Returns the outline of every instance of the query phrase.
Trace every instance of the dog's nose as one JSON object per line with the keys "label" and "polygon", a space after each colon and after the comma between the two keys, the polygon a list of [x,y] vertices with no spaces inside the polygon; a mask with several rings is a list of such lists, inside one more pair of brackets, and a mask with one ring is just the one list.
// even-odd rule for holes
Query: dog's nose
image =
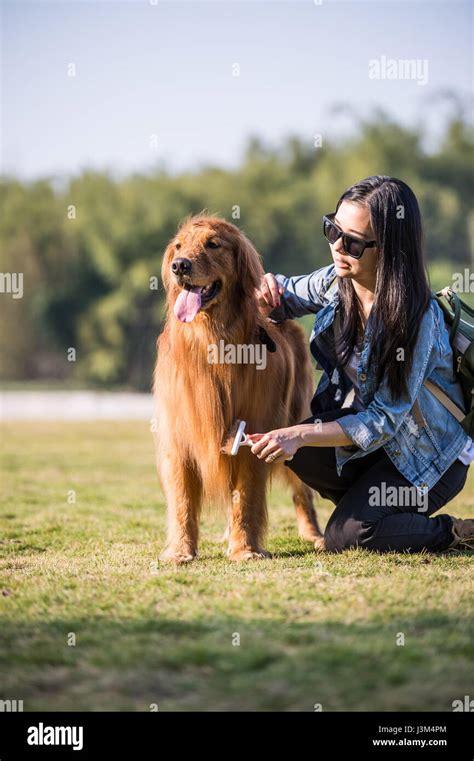
{"label": "dog's nose", "polygon": [[171,265],[172,272],[176,275],[180,275],[189,274],[191,269],[191,260],[184,258],[175,258]]}

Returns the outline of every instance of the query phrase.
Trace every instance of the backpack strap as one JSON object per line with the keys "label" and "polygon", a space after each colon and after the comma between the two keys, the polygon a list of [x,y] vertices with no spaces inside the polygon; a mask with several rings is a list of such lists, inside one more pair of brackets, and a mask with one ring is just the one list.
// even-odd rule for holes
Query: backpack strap
{"label": "backpack strap", "polygon": [[422,414],[420,406],[418,400],[416,400],[413,406],[411,411],[413,414],[415,421],[419,427],[424,427],[426,424],[425,420]]}
{"label": "backpack strap", "polygon": [[[432,292],[435,297],[445,316],[450,324],[449,329],[449,337],[451,345],[453,346],[457,329],[458,329],[461,315],[461,304],[459,299],[450,285],[435,293]],[[446,306],[440,297],[444,297],[452,309],[452,313]]]}
{"label": "backpack strap", "polygon": [[454,404],[450,398],[435,384],[431,381],[425,380],[424,384],[428,389],[448,410],[458,421],[458,422],[462,423],[466,415],[458,406]]}
{"label": "backpack strap", "polygon": [[[424,385],[458,421],[461,425],[467,415],[456,405],[455,405],[449,397],[435,384],[429,380],[425,380]],[[426,424],[417,398],[413,406],[411,411],[418,426],[423,428]]]}

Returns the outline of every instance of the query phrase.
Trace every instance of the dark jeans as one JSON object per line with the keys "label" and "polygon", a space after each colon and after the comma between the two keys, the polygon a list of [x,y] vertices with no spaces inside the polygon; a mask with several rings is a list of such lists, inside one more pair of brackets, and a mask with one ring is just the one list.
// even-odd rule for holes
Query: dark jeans
{"label": "dark jeans", "polygon": [[[365,456],[348,462],[343,466],[341,476],[337,475],[334,447],[307,446],[299,449],[291,461],[285,461],[285,465],[298,475],[302,481],[336,505],[327,525],[325,533],[326,549],[331,552],[339,552],[356,546],[381,552],[392,551],[418,552],[422,550],[439,551],[446,550],[454,539],[451,532],[452,520],[448,515],[429,517],[455,497],[462,489],[465,484],[469,467],[457,459],[429,491],[425,500],[421,505],[416,502],[416,488],[396,468],[382,447]],[[327,422],[357,412],[351,407],[326,412],[307,419],[302,423],[312,423],[316,420]],[[407,499],[407,489],[386,491],[390,487],[404,487],[411,486],[410,494],[415,498]],[[390,493],[396,497],[385,498]]]}

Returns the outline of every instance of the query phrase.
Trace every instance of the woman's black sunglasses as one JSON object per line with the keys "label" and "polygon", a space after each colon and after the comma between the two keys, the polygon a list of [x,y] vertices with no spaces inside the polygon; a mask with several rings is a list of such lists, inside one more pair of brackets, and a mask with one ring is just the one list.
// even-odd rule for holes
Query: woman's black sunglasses
{"label": "woman's black sunglasses", "polygon": [[342,241],[345,252],[351,257],[359,259],[363,254],[366,248],[370,248],[376,246],[376,241],[365,241],[345,233],[335,224],[333,220],[335,213],[323,216],[323,233],[330,244],[334,244],[338,239],[342,237]]}

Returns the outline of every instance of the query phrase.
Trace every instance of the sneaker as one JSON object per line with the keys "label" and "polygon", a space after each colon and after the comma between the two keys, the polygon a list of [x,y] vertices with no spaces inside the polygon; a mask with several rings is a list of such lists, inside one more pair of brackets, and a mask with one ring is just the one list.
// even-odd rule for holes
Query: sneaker
{"label": "sneaker", "polygon": [[448,549],[467,549],[474,550],[474,519],[468,519],[452,518],[453,523],[452,528],[452,534],[454,538]]}

